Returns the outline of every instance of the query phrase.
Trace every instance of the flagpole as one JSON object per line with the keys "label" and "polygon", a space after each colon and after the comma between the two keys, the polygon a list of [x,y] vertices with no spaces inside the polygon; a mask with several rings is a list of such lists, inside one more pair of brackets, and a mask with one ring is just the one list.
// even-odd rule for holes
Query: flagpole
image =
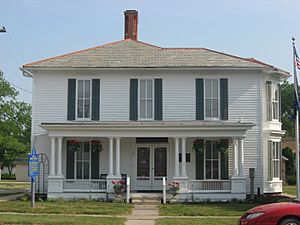
{"label": "flagpole", "polygon": [[[300,201],[300,187],[299,165],[299,110],[297,106],[296,109],[296,114],[295,129],[295,133],[296,151],[296,184],[297,190],[297,200]],[[297,78],[296,69],[296,64],[295,45],[295,38],[292,38],[293,44],[293,56],[294,74],[294,83]],[[297,85],[297,90],[296,94],[297,94],[296,98],[298,98],[298,87]],[[295,99],[296,101],[298,100],[296,99]]]}

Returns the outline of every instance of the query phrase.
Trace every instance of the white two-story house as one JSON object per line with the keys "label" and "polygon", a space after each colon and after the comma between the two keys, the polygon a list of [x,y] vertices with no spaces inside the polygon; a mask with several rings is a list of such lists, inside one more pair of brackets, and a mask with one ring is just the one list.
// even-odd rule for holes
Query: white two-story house
{"label": "white two-story house", "polygon": [[162,178],[166,177],[168,183],[175,181],[180,183],[178,200],[202,200],[206,199],[223,200],[235,198],[244,199],[250,191],[249,176],[249,168],[255,168],[255,190],[260,189],[261,193],[277,193],[282,191],[282,182],[280,178],[281,137],[283,133],[280,120],[280,102],[279,83],[289,77],[288,73],[252,58],[243,58],[203,48],[164,48],[138,41],[138,15],[136,10],[126,10],[125,15],[125,39],[119,41],[59,56],[27,64],[22,67],[23,75],[32,78],[33,84],[32,143],[38,152],[46,154],[49,159],[48,198],[106,198],[113,191],[112,182],[130,176],[130,188],[132,192],[145,191],[149,192],[162,190]]}

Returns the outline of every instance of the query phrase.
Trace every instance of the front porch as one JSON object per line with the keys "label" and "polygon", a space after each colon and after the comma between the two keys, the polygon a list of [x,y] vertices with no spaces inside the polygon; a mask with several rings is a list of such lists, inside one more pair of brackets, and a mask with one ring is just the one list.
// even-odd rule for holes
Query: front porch
{"label": "front porch", "polygon": [[[244,172],[244,154],[243,141],[246,130],[251,128],[254,124],[242,123],[205,123],[196,121],[192,123],[159,122],[141,123],[137,122],[123,123],[90,123],[42,124],[43,128],[47,130],[51,141],[50,166],[50,174],[48,178],[48,198],[94,198],[107,200],[114,197],[113,182],[130,176],[130,193],[142,191],[146,192],[157,191],[162,192],[163,188],[162,178],[165,177],[167,181],[167,189],[169,183],[178,182],[181,187],[177,196],[177,201],[199,201],[207,199],[220,201],[235,198],[243,200],[246,196],[246,187]],[[199,154],[193,150],[193,142],[197,139],[205,140],[206,146],[199,159]],[[228,147],[225,154],[215,150],[215,144],[220,139],[228,141]],[[68,141],[76,139],[82,144],[77,152],[71,154]],[[102,144],[102,150],[98,153],[94,153],[90,144],[96,140]]]}

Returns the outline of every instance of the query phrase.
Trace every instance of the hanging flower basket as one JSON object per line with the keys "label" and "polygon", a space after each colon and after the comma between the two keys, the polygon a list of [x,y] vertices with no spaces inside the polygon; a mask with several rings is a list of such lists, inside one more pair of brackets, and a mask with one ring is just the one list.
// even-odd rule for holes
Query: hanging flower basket
{"label": "hanging flower basket", "polygon": [[125,189],[125,181],[120,180],[118,181],[112,181],[114,191],[117,195],[121,195],[122,193]]}
{"label": "hanging flower basket", "polygon": [[91,148],[92,152],[101,152],[102,150],[102,142],[99,140],[92,140],[91,143]]}
{"label": "hanging flower basket", "polygon": [[171,182],[173,183],[169,184],[170,188],[169,189],[169,193],[173,195],[174,198],[178,193],[179,189],[180,191],[179,183],[177,182]]}
{"label": "hanging flower basket", "polygon": [[68,147],[71,151],[75,152],[80,151],[80,144],[81,142],[77,140],[68,140],[67,143],[68,143]]}
{"label": "hanging flower basket", "polygon": [[216,146],[219,151],[223,152],[227,151],[228,147],[229,144],[228,139],[221,139],[217,141]]}
{"label": "hanging flower basket", "polygon": [[203,152],[205,146],[204,141],[203,139],[197,139],[193,141],[193,147],[194,151],[199,152]]}

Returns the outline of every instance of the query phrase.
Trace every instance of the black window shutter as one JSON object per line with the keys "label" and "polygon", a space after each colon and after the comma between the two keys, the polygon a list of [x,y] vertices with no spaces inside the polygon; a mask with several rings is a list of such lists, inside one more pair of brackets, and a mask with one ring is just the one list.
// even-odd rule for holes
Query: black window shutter
{"label": "black window shutter", "polygon": [[204,83],[202,78],[197,78],[196,81],[196,120],[204,120]]}
{"label": "black window shutter", "polygon": [[228,79],[226,78],[221,78],[220,81],[220,110],[221,116],[220,114],[221,120],[228,120]]}
{"label": "black window shutter", "polygon": [[95,121],[98,121],[100,116],[99,114],[100,104],[100,79],[92,79],[92,112],[91,116],[92,115],[91,119]]}
{"label": "black window shutter", "polygon": [[[196,180],[203,180],[204,178],[204,153],[205,149],[201,150],[203,151],[196,151],[196,176]],[[202,141],[204,141],[203,139]]]}
{"label": "black window shutter", "polygon": [[228,178],[228,151],[222,151],[220,152],[221,158],[221,179],[224,180],[228,180],[229,176]]}
{"label": "black window shutter", "polygon": [[76,79],[68,79],[68,94],[67,105],[67,120],[75,120],[75,115],[76,93]]}
{"label": "black window shutter", "polygon": [[157,120],[162,120],[163,118],[163,104],[162,87],[162,79],[155,79],[154,86],[154,91],[155,89],[154,96],[155,105],[154,110],[154,119]]}
{"label": "black window shutter", "polygon": [[99,179],[99,151],[91,151],[91,179]]}
{"label": "black window shutter", "polygon": [[130,112],[129,119],[132,120],[137,120],[138,118],[138,79],[130,79],[130,108],[129,106]]}
{"label": "black window shutter", "polygon": [[74,179],[74,151],[70,148],[68,142],[67,145],[67,155],[66,172],[66,178],[69,179]]}

